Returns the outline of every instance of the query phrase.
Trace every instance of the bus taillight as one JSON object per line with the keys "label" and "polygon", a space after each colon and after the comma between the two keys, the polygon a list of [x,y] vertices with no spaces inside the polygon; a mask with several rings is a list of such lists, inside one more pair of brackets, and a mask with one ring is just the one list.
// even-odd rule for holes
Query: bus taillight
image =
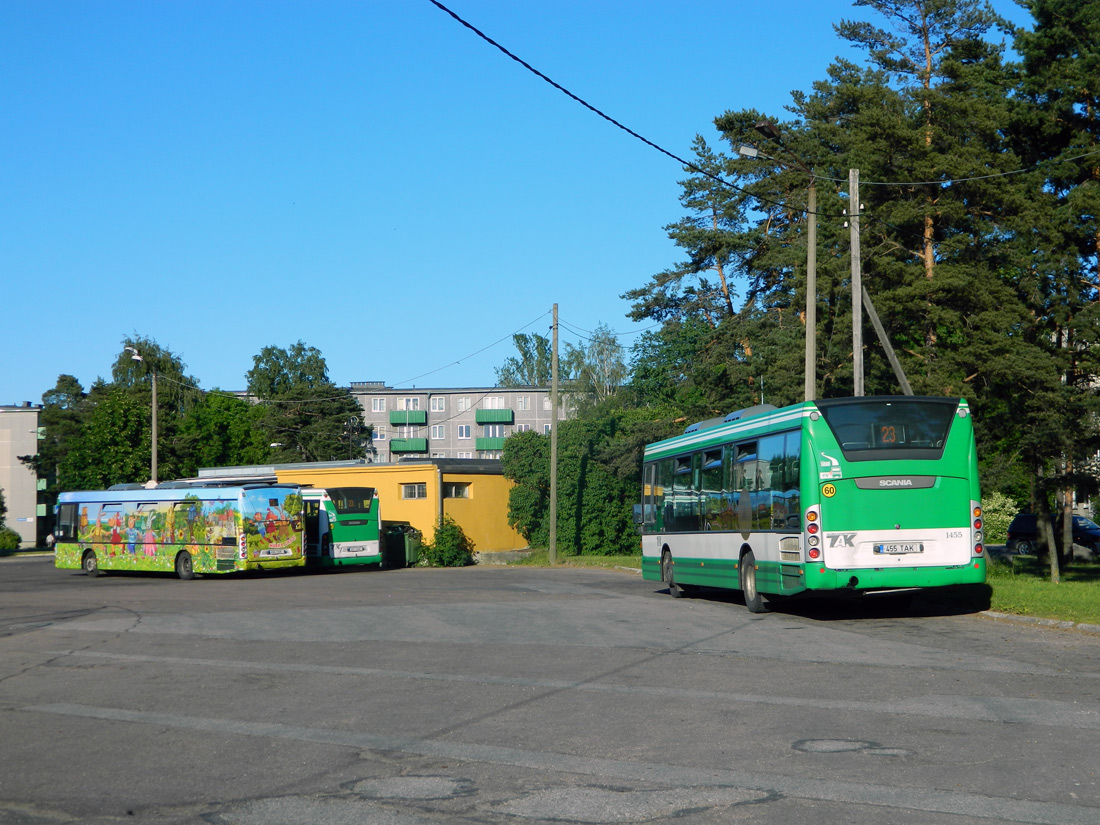
{"label": "bus taillight", "polygon": [[980,502],[971,501],[972,527],[972,556],[977,557],[984,555],[983,532],[982,534],[983,522],[982,517],[983,513]]}
{"label": "bus taillight", "polygon": [[820,534],[821,530],[819,506],[815,505],[808,508],[805,512],[806,551],[808,559],[812,561],[821,561],[822,553]]}

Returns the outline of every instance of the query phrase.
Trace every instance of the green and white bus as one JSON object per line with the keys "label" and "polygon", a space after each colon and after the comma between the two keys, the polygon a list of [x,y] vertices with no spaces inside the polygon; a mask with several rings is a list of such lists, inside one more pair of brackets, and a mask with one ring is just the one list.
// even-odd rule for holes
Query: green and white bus
{"label": "green and white bus", "polygon": [[827,591],[870,594],[985,581],[986,566],[974,431],[967,401],[955,398],[883,396],[815,400],[779,409],[766,404],[689,426],[684,434],[645,447],[642,502],[640,509],[643,578],[666,582],[673,597],[695,586],[740,589],[750,612],[765,611],[765,595],[780,597]]}
{"label": "green and white bus", "polygon": [[300,488],[296,485],[270,485],[210,486],[171,482],[151,488],[125,484],[105,491],[67,492],[59,496],[55,537],[55,567],[65,569],[82,569],[91,577],[106,571],[151,571],[174,572],[184,581],[195,575],[304,566]]}
{"label": "green and white bus", "polygon": [[307,559],[310,566],[335,567],[350,565],[381,565],[382,557],[379,535],[379,505],[375,488],[367,487],[313,488],[307,487],[302,489]]}

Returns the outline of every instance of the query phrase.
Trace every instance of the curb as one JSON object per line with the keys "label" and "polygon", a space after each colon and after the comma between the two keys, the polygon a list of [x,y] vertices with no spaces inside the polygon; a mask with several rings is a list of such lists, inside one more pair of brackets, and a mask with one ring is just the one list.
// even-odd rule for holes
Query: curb
{"label": "curb", "polygon": [[1016,615],[987,610],[982,612],[978,615],[995,620],[1034,625],[1041,627],[1064,630],[1071,630],[1100,635],[1100,625],[1089,623]]}

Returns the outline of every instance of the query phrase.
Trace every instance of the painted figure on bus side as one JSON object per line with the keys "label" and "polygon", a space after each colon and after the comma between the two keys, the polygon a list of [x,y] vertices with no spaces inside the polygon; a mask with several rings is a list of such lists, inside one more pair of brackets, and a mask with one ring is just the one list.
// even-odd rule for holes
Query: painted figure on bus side
{"label": "painted figure on bus side", "polygon": [[131,555],[136,555],[136,549],[141,537],[141,533],[137,526],[137,517],[132,514],[127,517],[127,528],[125,532],[126,546],[127,552]]}
{"label": "painted figure on bus side", "polygon": [[157,537],[152,528],[152,524],[151,519],[146,525],[143,537],[143,546],[144,552],[147,557],[155,556],[157,552]]}
{"label": "painted figure on bus side", "polygon": [[266,538],[266,522],[262,514],[258,510],[253,517],[253,521],[257,531],[261,538]]}

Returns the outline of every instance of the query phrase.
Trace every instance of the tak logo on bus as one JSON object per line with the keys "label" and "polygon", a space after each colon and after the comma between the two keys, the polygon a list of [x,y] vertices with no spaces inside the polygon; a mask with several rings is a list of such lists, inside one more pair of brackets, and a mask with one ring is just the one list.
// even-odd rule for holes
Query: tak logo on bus
{"label": "tak logo on bus", "polygon": [[825,535],[829,542],[830,548],[842,547],[853,548],[857,533],[830,533]]}

